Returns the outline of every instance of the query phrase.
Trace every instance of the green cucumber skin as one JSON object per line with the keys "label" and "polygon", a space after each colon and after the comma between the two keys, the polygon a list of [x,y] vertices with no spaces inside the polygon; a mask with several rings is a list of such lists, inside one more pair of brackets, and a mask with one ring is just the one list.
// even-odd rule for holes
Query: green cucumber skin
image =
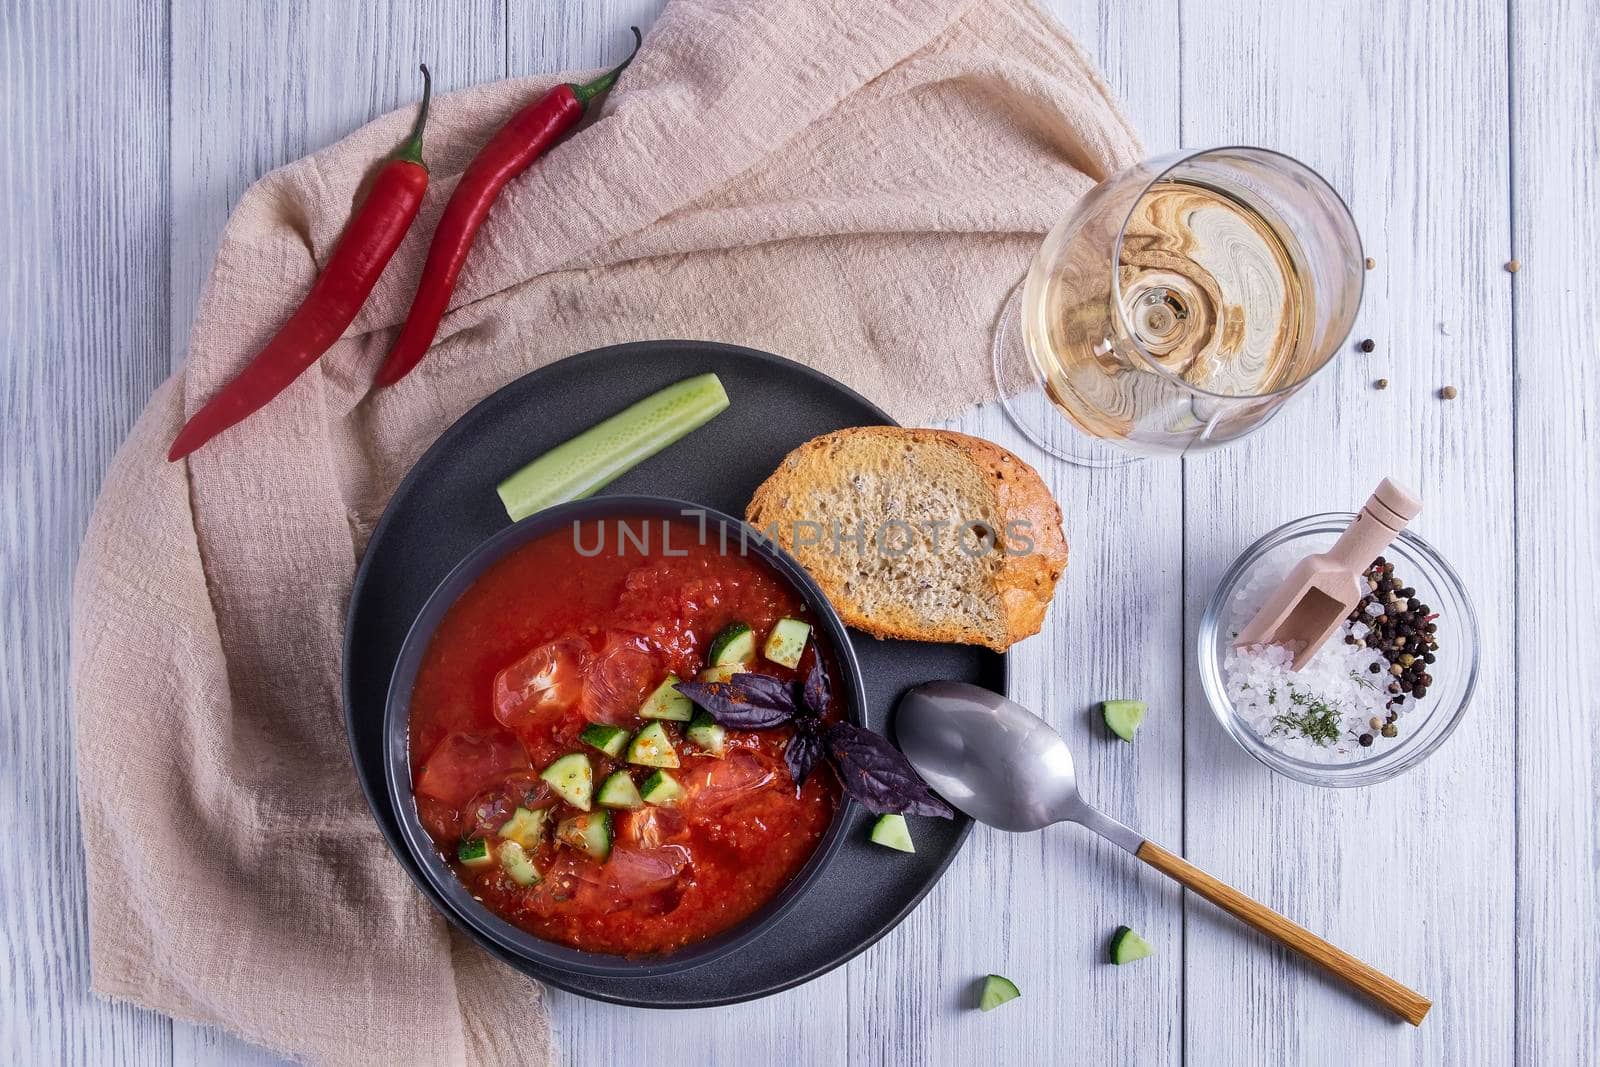
{"label": "green cucumber skin", "polygon": [[755,653],[755,633],[746,623],[736,622],[728,625],[714,639],[708,650],[708,667],[715,667],[746,663],[753,660]]}
{"label": "green cucumber skin", "polygon": [[1130,928],[1124,925],[1116,928],[1111,939],[1108,952],[1111,964],[1122,965],[1155,955],[1155,948]]}
{"label": "green cucumber skin", "polygon": [[496,490],[513,522],[546,508],[590,496],[622,474],[697,429],[730,405],[727,393],[714,372],[682,380],[643,399],[541,455],[501,482]]}
{"label": "green cucumber skin", "polygon": [[620,755],[626,745],[629,738],[627,731],[618,727],[595,723],[585,728],[580,735],[580,740],[608,756],[614,758]]}
{"label": "green cucumber skin", "polygon": [[663,770],[657,770],[646,779],[641,791],[645,802],[659,806],[668,807],[674,806],[683,793],[682,787],[673,776]]}

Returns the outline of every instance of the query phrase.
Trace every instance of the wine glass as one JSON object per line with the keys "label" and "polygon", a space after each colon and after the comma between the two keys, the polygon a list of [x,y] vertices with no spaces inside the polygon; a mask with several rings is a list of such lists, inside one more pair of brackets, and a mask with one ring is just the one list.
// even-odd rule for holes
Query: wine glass
{"label": "wine glass", "polygon": [[1363,292],[1364,256],[1355,223],[1342,199],[1320,175],[1288,156],[1262,148],[1224,147],[1159,156],[1125,169],[1096,186],[1052,229],[1001,314],[993,349],[995,376],[1006,411],[1022,432],[1044,450],[1078,466],[1117,467],[1151,456],[1210,449],[1247,435],[1266,423],[1340,349],[1353,325]]}

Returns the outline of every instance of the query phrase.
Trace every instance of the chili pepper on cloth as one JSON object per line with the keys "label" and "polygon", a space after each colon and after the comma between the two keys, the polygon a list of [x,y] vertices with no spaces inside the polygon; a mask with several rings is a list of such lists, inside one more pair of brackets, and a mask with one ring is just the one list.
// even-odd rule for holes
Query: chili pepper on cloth
{"label": "chili pepper on cloth", "polygon": [[638,27],[631,28],[636,40],[632,52],[623,62],[589,83],[561,83],[516,113],[473,158],[445,207],[432,240],[417,290],[403,327],[375,378],[376,387],[390,386],[405,376],[424,356],[434,340],[476,235],[505,185],[521,173],[582,118],[589,103],[612,86],[637,54],[642,41]]}
{"label": "chili pepper on cloth", "polygon": [[269,403],[335,343],[354,320],[417,215],[430,177],[421,155],[431,96],[431,73],[423,64],[424,92],[412,134],[381,168],[363,205],[351,219],[302,304],[243,370],[188,419],[169,448],[168,461],[180,460]]}

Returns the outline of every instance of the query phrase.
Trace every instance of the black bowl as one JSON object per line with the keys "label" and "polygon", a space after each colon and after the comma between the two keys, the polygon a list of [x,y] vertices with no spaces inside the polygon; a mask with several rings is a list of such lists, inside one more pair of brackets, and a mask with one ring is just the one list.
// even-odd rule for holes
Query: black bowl
{"label": "black bowl", "polygon": [[758,536],[740,536],[746,528],[738,519],[688,502],[652,496],[609,496],[570,502],[537,513],[487,539],[458,564],[433,591],[405,638],[391,681],[384,720],[386,784],[406,847],[430,886],[446,906],[440,909],[450,921],[475,933],[511,955],[553,970],[611,978],[645,977],[684,972],[734,952],[761,935],[792,907],[839,850],[853,813],[854,801],[842,794],[830,824],[807,863],[777,895],[739,925],[669,954],[637,957],[583,951],[543,939],[503,920],[474,899],[445,861],[420,822],[411,788],[412,777],[408,739],[410,703],[417,673],[437,627],[448,610],[484,571],[518,548],[573,521],[614,518],[691,518],[704,521],[703,531],[727,532],[727,543],[765,561],[800,594],[831,651],[842,690],[838,695],[841,712],[848,721],[865,726],[865,693],[858,662],[843,623],[811,576],[788,553]]}

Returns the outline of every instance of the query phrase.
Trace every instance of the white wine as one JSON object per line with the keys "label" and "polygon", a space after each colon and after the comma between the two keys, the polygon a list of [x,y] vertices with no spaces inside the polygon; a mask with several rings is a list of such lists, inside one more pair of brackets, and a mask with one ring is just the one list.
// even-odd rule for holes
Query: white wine
{"label": "white wine", "polygon": [[1314,287],[1294,235],[1242,188],[1170,176],[1153,183],[1126,214],[1111,272],[1103,253],[1084,255],[1092,246],[1081,230],[1052,234],[1036,258],[1024,287],[1021,314],[1025,346],[1051,401],[1085,433],[1139,453],[1169,453],[1212,447],[1254,430],[1277,408],[1282,392],[1304,381],[1328,355],[1313,339]]}

